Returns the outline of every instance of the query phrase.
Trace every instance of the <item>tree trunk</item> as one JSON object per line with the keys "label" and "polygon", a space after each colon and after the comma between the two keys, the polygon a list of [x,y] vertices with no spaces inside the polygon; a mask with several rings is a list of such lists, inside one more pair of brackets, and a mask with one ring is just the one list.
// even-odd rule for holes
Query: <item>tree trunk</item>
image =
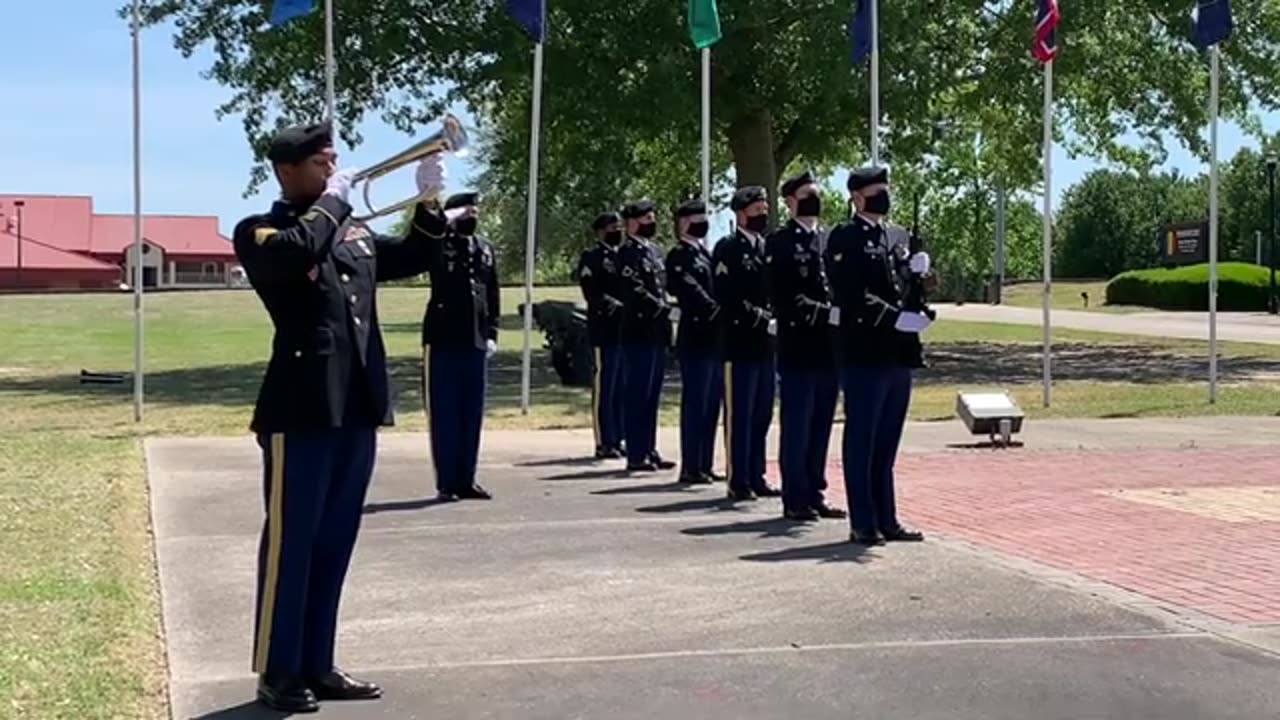
{"label": "tree trunk", "polygon": [[728,129],[728,138],[734,162],[737,187],[759,185],[767,190],[770,203],[770,227],[775,224],[779,205],[777,196],[778,190],[778,171],[775,159],[774,134],[772,128],[772,119],[768,111],[762,111],[734,121]]}

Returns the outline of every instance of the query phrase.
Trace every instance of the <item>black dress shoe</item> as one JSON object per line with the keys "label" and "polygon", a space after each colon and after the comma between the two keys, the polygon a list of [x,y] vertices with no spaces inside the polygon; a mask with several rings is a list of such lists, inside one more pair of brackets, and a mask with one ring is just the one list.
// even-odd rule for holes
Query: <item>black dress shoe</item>
{"label": "black dress shoe", "polygon": [[819,516],[817,512],[810,508],[801,508],[799,509],[785,509],[783,515],[785,519],[794,521],[805,522],[813,522],[818,520]]}
{"label": "black dress shoe", "polygon": [[615,452],[612,448],[598,447],[597,448],[594,455],[595,459],[599,460],[612,459],[616,458]]}
{"label": "black dress shoe", "polygon": [[727,493],[727,498],[733,501],[753,501],[757,499],[757,497],[755,493],[749,489],[740,491],[730,488]]}
{"label": "black dress shoe", "polygon": [[373,683],[356,680],[341,670],[336,669],[324,675],[309,679],[306,683],[317,699],[326,701],[369,700],[380,698],[382,694],[381,688]]}
{"label": "black dress shoe", "polygon": [[649,456],[649,462],[653,464],[656,468],[663,470],[673,469],[676,465],[676,463],[665,459],[655,452]]}
{"label": "black dress shoe", "polygon": [[781,490],[765,484],[754,488],[751,490],[759,497],[780,497],[782,494]]}
{"label": "black dress shoe", "polygon": [[856,544],[869,547],[874,546],[883,545],[885,541],[879,534],[874,532],[866,533],[854,530],[850,536],[850,542]]}
{"label": "black dress shoe", "polygon": [[682,484],[699,485],[711,484],[712,480],[708,477],[704,475],[696,473],[691,474],[682,474],[679,478],[678,482]]}
{"label": "black dress shoe", "polygon": [[457,492],[457,497],[464,500],[488,500],[492,499],[492,495],[479,484],[474,484]]}
{"label": "black dress shoe", "polygon": [[833,519],[843,519],[847,518],[847,512],[842,509],[832,507],[824,503],[812,507],[814,511],[820,518]]}
{"label": "black dress shoe", "polygon": [[436,502],[441,503],[446,503],[457,502],[459,499],[458,495],[450,492],[440,491],[436,497]]}
{"label": "black dress shoe", "polygon": [[628,463],[626,470],[628,472],[654,472],[658,470],[657,466],[651,462],[645,461],[646,462],[634,463]]}
{"label": "black dress shoe", "polygon": [[710,482],[727,482],[727,477],[713,472],[708,472],[703,474],[707,477]]}
{"label": "black dress shoe", "polygon": [[887,542],[921,542],[925,539],[922,532],[909,529],[901,526],[895,528],[881,531],[881,534]]}
{"label": "black dress shoe", "polygon": [[274,710],[287,713],[313,713],[318,711],[320,707],[316,696],[299,677],[271,677],[260,674],[256,694],[259,702]]}

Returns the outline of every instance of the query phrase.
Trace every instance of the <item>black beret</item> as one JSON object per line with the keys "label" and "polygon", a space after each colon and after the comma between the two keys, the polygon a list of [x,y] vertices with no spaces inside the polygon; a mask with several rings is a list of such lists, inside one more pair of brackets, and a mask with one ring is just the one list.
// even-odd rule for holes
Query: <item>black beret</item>
{"label": "black beret", "polygon": [[655,206],[650,200],[640,200],[628,204],[623,207],[621,215],[625,219],[636,219],[655,211]]}
{"label": "black beret", "polygon": [[875,166],[869,166],[853,170],[850,174],[847,183],[847,187],[850,192],[869,186],[879,184],[884,184],[888,182],[888,172],[886,168]]}
{"label": "black beret", "polygon": [[675,215],[678,218],[706,214],[706,203],[699,199],[689,199],[676,208]]}
{"label": "black beret", "polygon": [[793,195],[803,186],[816,183],[815,177],[812,171],[807,170],[803,173],[785,180],[781,187],[781,193],[784,197]]}
{"label": "black beret", "polygon": [[478,193],[474,192],[464,192],[454,194],[448,197],[444,205],[445,210],[477,205],[478,203]]}
{"label": "black beret", "polygon": [[737,190],[731,200],[731,210],[741,210],[757,202],[767,200],[767,191],[762,186],[747,186]]}
{"label": "black beret", "polygon": [[601,230],[612,224],[619,223],[621,219],[618,213],[614,212],[606,212],[601,214],[592,222],[592,230]]}
{"label": "black beret", "polygon": [[293,126],[280,131],[272,140],[268,150],[267,157],[273,164],[291,164],[298,163],[332,145],[332,127],[330,122],[326,121],[318,124]]}

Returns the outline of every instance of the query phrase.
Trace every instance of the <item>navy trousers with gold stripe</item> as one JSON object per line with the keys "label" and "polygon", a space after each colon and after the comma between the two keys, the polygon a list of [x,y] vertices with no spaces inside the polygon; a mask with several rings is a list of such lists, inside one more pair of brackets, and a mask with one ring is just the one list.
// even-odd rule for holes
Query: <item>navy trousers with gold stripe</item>
{"label": "navy trousers with gold stripe", "polygon": [[367,427],[261,434],[257,437],[264,456],[266,517],[260,545],[253,671],[275,675],[319,675],[333,668],[335,632],[342,588],[360,526],[364,502],[374,464],[376,448],[376,428]]}
{"label": "navy trousers with gold stripe", "polygon": [[460,493],[475,484],[486,397],[488,363],[485,351],[471,348],[451,348],[428,345],[425,349],[427,396],[431,448],[436,474],[436,486],[439,493]]}
{"label": "navy trousers with gold stripe", "polygon": [[728,458],[728,479],[731,490],[742,492],[766,486],[765,473],[766,440],[769,426],[772,422],[775,393],[775,374],[773,357],[758,360],[726,362],[724,372],[725,402],[726,451]]}
{"label": "navy trousers with gold stripe", "polygon": [[780,372],[781,407],[780,464],[784,507],[794,511],[824,505],[824,492],[827,487],[825,476],[830,439],[838,393],[838,377],[835,369],[783,368]]}
{"label": "navy trousers with gold stripe", "polygon": [[624,411],[623,352],[620,345],[594,346],[595,364],[593,391],[593,424],[597,449],[619,449],[623,446],[624,430]]}
{"label": "navy trousers with gold stripe", "polygon": [[716,430],[721,408],[723,389],[723,367],[718,357],[711,352],[682,349],[678,354],[681,376],[681,403],[680,410],[681,476],[710,475],[713,467]]}
{"label": "navy trousers with gold stripe", "polygon": [[625,357],[625,377],[626,413],[625,428],[628,464],[633,465],[648,462],[657,451],[656,441],[658,414],[665,371],[665,351],[663,346],[647,344],[629,344],[624,347]]}

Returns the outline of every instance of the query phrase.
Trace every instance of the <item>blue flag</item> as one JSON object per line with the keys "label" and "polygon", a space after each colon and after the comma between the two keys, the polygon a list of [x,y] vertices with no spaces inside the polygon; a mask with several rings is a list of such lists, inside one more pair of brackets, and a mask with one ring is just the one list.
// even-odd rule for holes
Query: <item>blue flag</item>
{"label": "blue flag", "polygon": [[868,58],[872,49],[871,3],[877,0],[856,0],[854,12],[848,27],[851,45],[851,60],[854,65],[860,64]]}
{"label": "blue flag", "polygon": [[1230,37],[1234,26],[1231,9],[1230,0],[1198,0],[1198,5],[1193,18],[1192,39],[1197,46],[1204,48],[1220,43]]}
{"label": "blue flag", "polygon": [[274,26],[280,26],[295,18],[311,12],[314,7],[314,0],[273,0],[270,17],[270,24]]}
{"label": "blue flag", "polygon": [[507,0],[507,12],[526,32],[535,42],[542,43],[545,38],[545,0]]}

